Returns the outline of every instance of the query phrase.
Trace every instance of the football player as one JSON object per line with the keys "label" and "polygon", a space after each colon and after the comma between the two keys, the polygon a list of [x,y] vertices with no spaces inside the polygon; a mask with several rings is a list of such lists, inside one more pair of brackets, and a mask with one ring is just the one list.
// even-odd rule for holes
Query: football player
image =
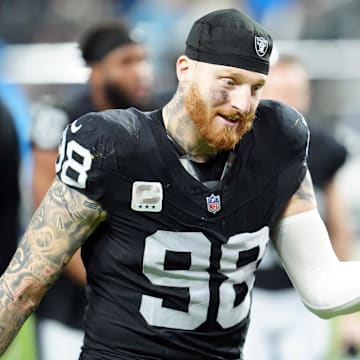
{"label": "football player", "polygon": [[2,352],[77,249],[82,245],[82,255],[87,273],[87,305],[85,317],[85,337],[80,360],[108,359],[240,359],[248,325],[254,273],[264,253],[270,230],[277,251],[306,306],[320,316],[329,317],[359,309],[360,305],[360,263],[340,262],[334,254],[324,225],[317,211],[311,180],[306,164],[309,133],[303,115],[288,107],[272,101],[259,101],[267,77],[272,41],[269,33],[240,11],[233,9],[212,12],[194,22],[187,39],[185,53],[178,58],[176,67],[179,85],[174,97],[162,109],[146,113],[133,109],[90,113],[73,122],[64,132],[56,165],[57,177],[34,216],[10,265],[1,280],[0,347]]}

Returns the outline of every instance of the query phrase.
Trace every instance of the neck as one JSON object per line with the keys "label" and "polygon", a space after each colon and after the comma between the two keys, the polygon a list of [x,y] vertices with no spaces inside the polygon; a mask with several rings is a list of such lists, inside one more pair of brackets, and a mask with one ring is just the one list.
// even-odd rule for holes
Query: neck
{"label": "neck", "polygon": [[184,102],[184,93],[180,85],[175,95],[163,109],[163,116],[165,128],[171,137],[183,150],[189,159],[198,162],[205,162],[214,157],[218,152],[218,150],[208,145],[204,140],[200,134],[197,127],[187,112]]}
{"label": "neck", "polygon": [[113,108],[111,104],[106,100],[106,98],[102,92],[96,89],[92,89],[92,95],[91,93],[92,100],[97,110],[97,111],[101,111],[106,110]]}

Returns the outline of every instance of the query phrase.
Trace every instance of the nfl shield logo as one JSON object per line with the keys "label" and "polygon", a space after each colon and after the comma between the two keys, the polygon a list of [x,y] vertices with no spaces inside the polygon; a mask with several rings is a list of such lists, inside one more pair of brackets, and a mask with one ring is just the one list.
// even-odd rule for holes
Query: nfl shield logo
{"label": "nfl shield logo", "polygon": [[214,214],[218,212],[221,208],[221,206],[220,195],[216,195],[212,194],[208,197],[206,197],[207,205],[207,209],[209,212]]}
{"label": "nfl shield logo", "polygon": [[267,52],[269,43],[268,44],[268,40],[263,37],[261,37],[255,36],[255,49],[258,56],[261,57],[265,56]]}

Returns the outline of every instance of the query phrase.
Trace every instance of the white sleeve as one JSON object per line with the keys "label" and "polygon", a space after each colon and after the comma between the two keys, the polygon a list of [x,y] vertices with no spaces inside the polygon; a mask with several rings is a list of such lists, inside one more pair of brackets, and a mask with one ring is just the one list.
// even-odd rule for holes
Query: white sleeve
{"label": "white sleeve", "polygon": [[325,225],[316,209],[287,217],[280,221],[273,234],[273,243],[290,278],[305,305],[313,312],[323,318],[327,318],[360,310],[360,262],[340,262],[334,252]]}

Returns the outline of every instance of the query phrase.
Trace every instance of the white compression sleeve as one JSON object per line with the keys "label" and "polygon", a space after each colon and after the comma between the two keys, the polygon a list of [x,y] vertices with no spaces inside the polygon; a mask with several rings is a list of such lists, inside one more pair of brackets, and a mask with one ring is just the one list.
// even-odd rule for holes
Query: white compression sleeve
{"label": "white compression sleeve", "polygon": [[325,226],[317,210],[313,210],[290,216],[280,220],[272,239],[275,247],[288,274],[304,303],[311,311],[323,318],[327,318],[360,310],[360,262],[340,262],[334,252]]}

